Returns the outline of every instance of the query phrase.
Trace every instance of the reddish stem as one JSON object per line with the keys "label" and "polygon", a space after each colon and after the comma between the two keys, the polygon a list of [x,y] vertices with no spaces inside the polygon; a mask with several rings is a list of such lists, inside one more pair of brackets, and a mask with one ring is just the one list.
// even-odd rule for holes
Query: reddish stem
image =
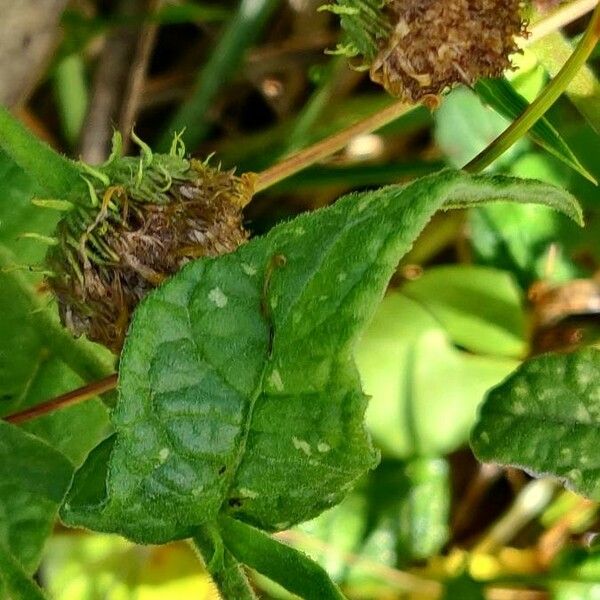
{"label": "reddish stem", "polygon": [[4,420],[10,423],[16,424],[39,417],[50,412],[72,406],[107,392],[116,388],[117,384],[118,374],[116,373],[105,378],[82,387],[57,397],[45,403],[40,404],[19,412],[4,417]]}

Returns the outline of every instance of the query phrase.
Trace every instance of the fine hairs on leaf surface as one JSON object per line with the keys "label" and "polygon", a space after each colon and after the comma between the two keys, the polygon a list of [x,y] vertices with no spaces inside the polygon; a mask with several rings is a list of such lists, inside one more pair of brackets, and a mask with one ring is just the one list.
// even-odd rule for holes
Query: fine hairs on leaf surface
{"label": "fine hairs on leaf surface", "polygon": [[473,432],[471,442],[474,452],[480,460],[515,466],[537,475],[548,475],[561,479],[571,490],[595,500],[600,500],[600,453],[598,449],[598,429],[600,422],[600,351],[594,348],[586,348],[570,354],[549,354],[538,357],[524,363],[501,384],[489,392],[481,408],[478,422]]}
{"label": "fine hairs on leaf surface", "polygon": [[471,176],[461,172],[445,171],[409,184],[346,196],[331,207],[300,216],[222,257],[193,262],[145,299],[135,313],[120,363],[120,399],[112,416],[116,434],[95,449],[77,473],[61,515],[66,524],[117,533],[141,543],[161,543],[193,535],[195,528],[225,514],[266,530],[281,530],[313,517],[341,501],[357,479],[378,461],[362,422],[366,404],[352,356],[356,339],[372,316],[401,257],[437,210],[497,200],[547,203],[581,223],[581,211],[572,195],[544,183],[498,176]]}

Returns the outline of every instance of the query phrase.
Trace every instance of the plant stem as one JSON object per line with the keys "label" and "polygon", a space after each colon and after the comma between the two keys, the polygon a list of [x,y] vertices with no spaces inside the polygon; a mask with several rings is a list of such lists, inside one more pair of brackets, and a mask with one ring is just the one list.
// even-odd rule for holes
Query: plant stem
{"label": "plant stem", "polygon": [[547,111],[561,95],[592,53],[600,37],[600,2],[596,7],[584,36],[575,50],[557,75],[523,114],[510,125],[505,131],[463,168],[470,172],[480,172],[488,166],[506,151],[532,127]]}
{"label": "plant stem", "polygon": [[257,600],[255,595],[241,566],[229,551],[223,547],[217,530],[208,525],[199,528],[193,539],[194,545],[204,562],[223,600]]}
{"label": "plant stem", "polygon": [[400,102],[396,102],[390,106],[327,138],[307,148],[296,153],[258,174],[258,179],[255,189],[257,193],[270,187],[282,180],[302,170],[331,155],[346,146],[351,139],[359,135],[375,131],[392,122],[416,107]]}
{"label": "plant stem", "polygon": [[49,402],[36,405],[28,409],[4,417],[4,420],[13,424],[18,424],[38,417],[51,412],[81,403],[94,397],[103,394],[116,388],[118,375],[115,373],[103,379],[57,397]]}

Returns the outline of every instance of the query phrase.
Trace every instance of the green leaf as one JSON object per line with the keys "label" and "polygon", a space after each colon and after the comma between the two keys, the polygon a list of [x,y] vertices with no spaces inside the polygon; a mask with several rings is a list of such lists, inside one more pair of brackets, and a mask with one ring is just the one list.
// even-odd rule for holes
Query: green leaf
{"label": "green leaf", "polygon": [[500,381],[516,366],[516,362],[502,358],[477,356],[455,349],[441,326],[432,315],[416,302],[398,293],[389,293],[357,348],[357,360],[365,391],[372,397],[366,415],[368,428],[385,455],[403,459],[419,455],[438,455],[453,451],[468,440],[468,435],[476,417],[476,410],[486,390]]}
{"label": "green leaf", "polygon": [[[593,236],[593,229],[582,231],[556,212],[541,206],[527,206],[504,203],[481,207],[469,211],[469,231],[475,257],[479,263],[510,271],[522,287],[527,288],[534,280],[549,279],[553,281],[564,281],[577,276],[585,276],[585,272],[570,257],[583,251],[593,250],[595,242],[586,242],[586,236]],[[566,188],[570,186],[563,166],[550,156],[539,154],[526,154],[512,164],[511,173],[520,177],[533,177]],[[560,249],[549,271],[548,253],[551,245],[559,241]],[[595,222],[591,216],[591,224]]]}
{"label": "green leaf", "polygon": [[442,600],[485,600],[486,596],[484,592],[484,586],[480,583],[470,578],[468,575],[465,574],[446,582],[444,593]]}
{"label": "green leaf", "polygon": [[27,573],[32,573],[37,567],[44,542],[51,530],[56,514],[71,481],[73,467],[65,457],[40,440],[13,426],[0,421],[0,541],[21,565]]}
{"label": "green leaf", "polygon": [[62,516],[68,524],[119,533],[141,542],[162,542],[179,537],[189,537],[195,526],[213,521],[221,511],[266,529],[280,530],[313,517],[342,500],[357,479],[376,463],[377,456],[364,429],[363,418],[366,402],[353,359],[355,341],[372,316],[399,261],[438,208],[462,207],[495,199],[549,203],[580,220],[579,207],[569,194],[542,183],[499,177],[474,176],[447,171],[401,186],[346,196],[331,207],[302,216],[239,248],[235,253],[192,263],[147,297],[136,310],[120,363],[120,398],[112,419],[118,435],[109,456],[105,486],[86,491],[86,481],[94,467],[86,463],[76,478]]}
{"label": "green leaf", "polygon": [[[458,168],[463,166],[476,156],[504,131],[509,124],[507,120],[489,107],[485,106],[473,91],[464,87],[457,87],[445,97],[440,107],[434,112],[436,142],[451,165]],[[526,140],[521,140],[497,161],[496,166],[501,167],[511,162],[528,144]]]}
{"label": "green leaf", "polygon": [[426,271],[422,277],[403,286],[402,293],[417,302],[431,313],[442,325],[454,343],[472,352],[497,356],[516,357],[522,356],[526,350],[525,327],[525,316],[522,309],[522,296],[512,277],[506,272],[478,266],[454,265],[436,268]]}
{"label": "green leaf", "polygon": [[40,589],[24,571],[2,542],[0,542],[0,597],[10,600],[46,600],[46,598]]}
{"label": "green leaf", "polygon": [[270,536],[257,529],[232,518],[222,516],[218,521],[225,545],[238,560],[306,600],[344,600],[344,596],[322,568],[301,552],[276,540]]}
{"label": "green leaf", "polygon": [[86,195],[86,186],[75,164],[53,150],[45,143],[40,140],[22,124],[4,107],[0,105],[0,146],[37,184],[44,193],[59,197],[69,197],[77,194]]}
{"label": "green leaf", "polygon": [[600,578],[600,553],[595,549],[575,548],[577,549],[568,549],[560,554],[557,560],[552,566],[548,588],[552,591],[552,600],[595,600],[598,595],[598,582]]}
{"label": "green leaf", "polygon": [[[529,102],[517,92],[506,78],[497,78],[493,79],[480,79],[474,86],[475,91],[480,98],[507,119],[513,120],[520,116],[529,106]],[[559,159],[593,183],[597,183],[594,177],[585,168],[551,123],[547,117],[541,117],[530,130],[529,135],[534,142]]]}
{"label": "green leaf", "polygon": [[598,426],[600,422],[600,399],[598,383],[600,379],[600,352],[592,347],[566,355],[544,355],[526,362],[500,385],[489,392],[483,404],[471,441],[475,454],[483,461],[517,466],[535,474],[560,478],[568,487],[585,496],[598,500],[600,496],[598,437]]}

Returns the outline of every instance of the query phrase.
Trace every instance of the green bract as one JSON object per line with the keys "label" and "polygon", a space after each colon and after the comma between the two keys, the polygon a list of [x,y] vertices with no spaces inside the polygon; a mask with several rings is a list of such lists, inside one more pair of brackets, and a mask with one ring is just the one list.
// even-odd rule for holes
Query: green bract
{"label": "green bract", "polygon": [[366,403],[352,355],[357,338],[373,314],[399,261],[437,209],[467,206],[496,199],[550,204],[581,222],[578,204],[568,193],[543,183],[500,177],[478,177],[448,170],[412,183],[344,197],[331,207],[301,216],[248,243],[229,255],[193,262],[139,304],[126,342],[120,363],[120,398],[112,419],[117,433],[95,449],[77,474],[61,515],[67,524],[122,534],[138,542],[157,543],[190,536],[200,524],[212,523],[223,513],[268,530],[279,530],[311,518],[340,501],[356,480],[378,462],[362,421]]}

